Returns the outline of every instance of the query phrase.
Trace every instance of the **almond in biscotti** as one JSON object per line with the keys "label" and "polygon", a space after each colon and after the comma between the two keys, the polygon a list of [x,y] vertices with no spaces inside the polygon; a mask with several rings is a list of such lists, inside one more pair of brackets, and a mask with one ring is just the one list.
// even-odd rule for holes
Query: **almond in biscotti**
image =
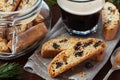
{"label": "almond in biscotti", "polygon": [[59,53],[51,62],[48,67],[48,73],[51,77],[55,77],[66,71],[80,63],[90,58],[92,58],[92,57],[101,53],[105,50],[106,46],[106,45],[102,40],[93,38],[89,38],[87,39],[81,40],[75,44],[75,45],[70,48]]}
{"label": "almond in biscotti", "polygon": [[118,31],[119,25],[119,18],[120,20],[119,14],[120,16],[118,9],[115,7],[116,6],[109,2],[106,2],[102,10],[102,14],[103,26],[103,35],[106,40],[110,40],[114,39]]}

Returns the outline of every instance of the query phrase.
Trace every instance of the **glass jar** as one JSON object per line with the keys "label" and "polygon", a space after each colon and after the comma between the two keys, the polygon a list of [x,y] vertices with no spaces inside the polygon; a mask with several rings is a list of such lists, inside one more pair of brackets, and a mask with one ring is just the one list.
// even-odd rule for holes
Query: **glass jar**
{"label": "glass jar", "polygon": [[[39,46],[41,41],[45,36],[50,29],[50,10],[47,4],[42,0],[35,0],[35,2],[29,7],[24,8],[13,12],[4,12],[0,11],[0,43],[0,59],[8,60],[16,58],[26,54],[32,51]],[[4,50],[5,48],[9,50]]]}

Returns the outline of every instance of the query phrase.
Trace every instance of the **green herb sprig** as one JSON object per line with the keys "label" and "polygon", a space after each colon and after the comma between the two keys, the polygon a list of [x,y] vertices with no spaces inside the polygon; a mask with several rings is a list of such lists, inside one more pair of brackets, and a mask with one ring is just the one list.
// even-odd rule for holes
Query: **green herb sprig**
{"label": "green herb sprig", "polygon": [[120,13],[120,0],[107,0],[110,2],[114,4],[115,6],[116,4],[116,6],[119,10]]}
{"label": "green herb sprig", "polygon": [[56,3],[56,0],[44,0],[50,7]]}
{"label": "green herb sprig", "polygon": [[10,64],[6,63],[1,66],[0,67],[0,80],[17,80],[20,75],[21,75],[22,71],[19,65],[20,64],[12,63],[8,63]]}

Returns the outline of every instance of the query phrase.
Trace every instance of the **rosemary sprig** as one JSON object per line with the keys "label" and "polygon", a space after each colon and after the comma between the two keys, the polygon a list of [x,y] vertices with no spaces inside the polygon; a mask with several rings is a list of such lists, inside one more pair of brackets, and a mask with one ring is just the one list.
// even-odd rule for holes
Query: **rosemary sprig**
{"label": "rosemary sprig", "polygon": [[56,3],[56,0],[44,0],[50,7]]}
{"label": "rosemary sprig", "polygon": [[9,79],[13,80],[17,80],[20,75],[21,75],[22,71],[20,67],[19,68],[19,64],[13,63],[8,63],[10,64],[6,63],[1,66],[0,67],[0,80],[2,79],[3,80],[11,80]]}

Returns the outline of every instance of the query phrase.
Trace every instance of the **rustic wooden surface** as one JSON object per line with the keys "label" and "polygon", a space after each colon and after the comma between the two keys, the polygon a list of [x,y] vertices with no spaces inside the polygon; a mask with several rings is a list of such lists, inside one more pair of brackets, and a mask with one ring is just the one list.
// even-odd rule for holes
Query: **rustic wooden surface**
{"label": "rustic wooden surface", "polygon": [[[27,59],[34,53],[32,52],[30,53],[25,55],[19,58],[12,60],[7,61],[1,60],[0,59],[0,63],[2,63],[2,64],[7,62],[10,63],[15,62],[20,64],[22,69],[23,69],[23,67],[27,61]],[[95,77],[93,80],[103,80],[104,77],[107,73],[111,67],[110,59],[105,65]],[[52,26],[56,23],[60,16],[60,11],[57,5],[54,5],[51,10],[52,11],[51,15],[52,13]],[[40,77],[34,74],[32,74],[23,70],[23,74],[21,75],[22,79],[23,80],[45,80]],[[114,71],[110,76],[108,80],[120,80],[120,70],[116,70],[118,71]],[[119,42],[116,47],[116,48],[120,46],[120,42]]]}

